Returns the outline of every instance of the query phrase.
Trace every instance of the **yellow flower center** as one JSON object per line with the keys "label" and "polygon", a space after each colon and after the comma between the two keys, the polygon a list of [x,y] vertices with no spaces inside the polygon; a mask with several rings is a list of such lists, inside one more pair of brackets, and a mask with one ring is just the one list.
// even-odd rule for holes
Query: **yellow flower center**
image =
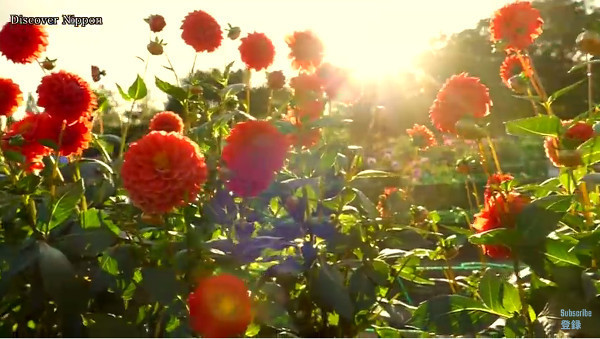
{"label": "yellow flower center", "polygon": [[168,156],[166,152],[162,151],[160,152],[155,154],[153,158],[154,165],[157,170],[161,171],[168,170],[170,165]]}
{"label": "yellow flower center", "polygon": [[234,318],[237,314],[237,309],[238,305],[234,297],[227,295],[216,295],[214,299],[214,303],[213,305],[214,309],[214,313],[220,318],[225,319],[230,319]]}

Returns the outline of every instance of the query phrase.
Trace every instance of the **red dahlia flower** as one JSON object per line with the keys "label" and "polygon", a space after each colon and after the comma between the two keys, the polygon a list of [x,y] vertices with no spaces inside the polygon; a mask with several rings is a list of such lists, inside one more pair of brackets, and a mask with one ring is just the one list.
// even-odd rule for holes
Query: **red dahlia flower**
{"label": "red dahlia flower", "polygon": [[183,121],[179,115],[173,112],[169,111],[164,111],[156,114],[151,120],[149,124],[149,129],[152,131],[157,131],[174,132],[179,134],[183,133],[184,127]]}
{"label": "red dahlia flower", "polygon": [[[486,200],[485,205],[482,211],[475,215],[475,219],[473,223],[473,228],[479,233],[499,228],[514,228],[516,225],[517,216],[529,202],[528,198],[515,192],[503,194],[496,194],[490,197]],[[485,254],[496,259],[505,259],[510,257],[510,249],[501,245],[481,245]]]}
{"label": "red dahlia flower", "polygon": [[[2,136],[1,145],[3,150],[8,150],[17,152],[23,155],[25,159],[24,168],[29,172],[43,168],[42,158],[50,153],[51,150],[40,143],[40,136],[44,134],[43,130],[48,124],[50,117],[46,114],[35,114],[28,111],[24,118],[11,124],[7,132]],[[15,141],[19,135],[21,139],[20,143]]]}
{"label": "red dahlia flower", "polygon": [[0,116],[5,116],[9,117],[14,113],[23,101],[23,96],[19,86],[9,79],[0,78]]}
{"label": "red dahlia flower", "polygon": [[227,274],[223,274],[200,280],[198,287],[188,296],[188,303],[190,315],[190,320],[192,329],[203,337],[209,338],[222,337],[235,337],[243,334],[252,320],[251,307],[251,300],[246,286],[244,282],[235,276]]}
{"label": "red dahlia flower", "polygon": [[228,179],[227,187],[239,196],[246,197],[256,196],[269,186],[276,172],[282,168],[286,157],[289,146],[287,138],[274,126],[266,121],[253,120],[236,124],[226,140],[227,144],[223,150],[222,159],[230,175]]}
{"label": "red dahlia flower", "polygon": [[581,155],[578,150],[573,150],[562,148],[561,144],[558,138],[554,137],[546,137],[544,141],[544,149],[547,157],[555,167],[575,167],[583,164],[582,160]]}
{"label": "red dahlia flower", "polygon": [[93,110],[96,106],[96,97],[87,82],[77,75],[63,71],[43,76],[40,86],[39,84],[37,91],[39,98],[38,105],[45,108],[46,113],[59,120],[66,120],[68,124],[81,119],[88,119]]}
{"label": "red dahlia flower", "polygon": [[432,146],[434,146],[436,143],[435,137],[431,130],[429,130],[425,125],[414,124],[412,128],[406,130],[407,134],[411,137],[413,144],[421,150],[425,150]]}
{"label": "red dahlia flower", "polygon": [[[507,56],[501,65],[500,70],[500,76],[503,82],[507,87],[511,88],[509,81],[513,76],[521,74],[524,70],[519,58],[516,54],[512,54]],[[531,76],[531,68],[527,68],[529,69],[525,70],[527,76]]]}
{"label": "red dahlia flower", "polygon": [[594,136],[594,130],[592,126],[582,121],[579,121],[574,124],[568,128],[564,135],[564,137],[577,142],[579,144],[580,144],[588,140]]}
{"label": "red dahlia flower", "polygon": [[267,78],[267,84],[270,89],[277,90],[282,89],[285,85],[285,77],[282,71],[276,71],[268,73]]}
{"label": "red dahlia flower", "polygon": [[270,40],[264,33],[251,33],[246,37],[241,39],[241,44],[239,47],[242,61],[246,64],[249,69],[253,69],[257,71],[267,68],[273,63],[275,52],[274,44]]}
{"label": "red dahlia flower", "polygon": [[37,25],[28,25],[12,24],[8,21],[0,31],[0,52],[9,60],[15,63],[19,63],[23,64],[32,62],[39,58],[46,48],[48,44],[47,38],[48,36],[44,27]]}
{"label": "red dahlia flower", "polygon": [[64,120],[61,120],[50,116],[45,122],[40,131],[39,136],[40,140],[43,139],[50,140],[59,147],[59,155],[64,156],[77,155],[81,155],[84,150],[88,148],[92,138],[92,128],[93,122],[90,120],[81,119],[70,124],[64,124],[64,131],[61,139],[61,132]]}
{"label": "red dahlia flower", "polygon": [[156,33],[162,31],[166,24],[164,17],[161,15],[152,15],[145,19],[145,20],[149,25],[151,31]]}
{"label": "red dahlia flower", "polygon": [[212,52],[220,46],[222,41],[222,31],[220,26],[216,20],[206,12],[198,10],[188,14],[185,18],[181,27],[182,31],[182,38],[185,43],[193,47],[198,52]]}
{"label": "red dahlia flower", "polygon": [[506,45],[506,49],[522,50],[528,48],[542,32],[543,21],[538,10],[534,8],[530,2],[526,1],[519,1],[509,4],[496,11],[491,21],[490,28],[493,42],[503,41]]}
{"label": "red dahlia flower", "polygon": [[489,113],[489,109],[492,104],[489,94],[488,88],[480,82],[479,78],[471,77],[466,73],[461,73],[448,79],[438,93],[436,99],[430,109],[430,117],[433,124],[436,128],[442,132],[456,133],[455,124],[463,118],[470,117],[481,118]]}
{"label": "red dahlia flower", "polygon": [[289,57],[292,61],[292,68],[299,70],[303,70],[308,72],[312,72],[321,64],[323,57],[323,45],[320,39],[311,31],[307,30],[308,31],[295,32],[291,35],[287,36],[285,40],[291,50]]}
{"label": "red dahlia flower", "polygon": [[124,187],[129,193],[132,202],[146,213],[151,214],[161,214],[169,212],[174,208],[196,200],[197,195],[207,178],[207,169],[204,158],[196,144],[186,137],[173,132],[153,131],[132,144],[125,154],[123,166],[121,171]]}
{"label": "red dahlia flower", "polygon": [[489,177],[485,189],[484,194],[484,198],[487,202],[496,192],[502,191],[500,185],[506,182],[513,180],[515,178],[511,174],[503,173],[494,173]]}

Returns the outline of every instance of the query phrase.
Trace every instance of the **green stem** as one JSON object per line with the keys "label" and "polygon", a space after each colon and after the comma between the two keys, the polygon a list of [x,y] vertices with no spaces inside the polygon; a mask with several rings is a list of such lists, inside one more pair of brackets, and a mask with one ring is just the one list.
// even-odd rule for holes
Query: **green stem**
{"label": "green stem", "polygon": [[120,143],[119,154],[119,159],[123,159],[125,147],[129,129],[129,127],[131,123],[131,117],[133,110],[135,104],[137,100],[134,100],[131,105],[130,109],[129,110],[126,114],[126,120],[123,126],[121,144]]}
{"label": "green stem", "polygon": [[246,93],[247,113],[250,114],[250,95],[251,77],[251,69],[247,69],[246,86],[245,91]]}
{"label": "green stem", "polygon": [[176,82],[177,86],[180,86],[180,82],[177,74],[170,59],[166,53],[165,52],[165,56],[168,62],[172,72],[174,75]]}
{"label": "green stem", "polygon": [[533,333],[532,328],[533,325],[529,316],[529,306],[526,299],[524,286],[522,279],[520,275],[520,268],[519,261],[516,251],[513,255],[513,268],[516,279],[519,296],[521,303],[522,308],[521,309],[521,314],[524,318],[527,325],[528,333],[530,335]]}
{"label": "green stem", "polygon": [[587,68],[588,88],[588,110],[590,115],[592,113],[593,105],[594,105],[593,100],[593,87],[592,70],[591,55],[587,53]]}

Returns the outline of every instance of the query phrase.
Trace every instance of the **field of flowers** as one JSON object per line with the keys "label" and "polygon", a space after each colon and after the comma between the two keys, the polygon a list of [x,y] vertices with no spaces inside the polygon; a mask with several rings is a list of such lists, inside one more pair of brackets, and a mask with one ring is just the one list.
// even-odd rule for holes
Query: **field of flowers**
{"label": "field of flowers", "polygon": [[[242,34],[240,27],[222,27],[209,13],[199,10],[184,15],[180,36],[198,57],[217,50],[225,39],[239,42],[239,52],[246,67],[242,83],[231,81],[232,65],[210,72],[211,81],[195,76],[195,61],[185,82],[173,71],[173,80],[138,74],[130,86],[117,86],[118,94],[132,106],[120,122],[120,135],[105,133],[103,118],[107,102],[95,86],[44,57],[48,35],[43,26],[5,24],[0,31],[0,53],[12,62],[42,69],[35,110],[17,121],[13,115],[23,103],[23,93],[12,79],[0,78],[0,335],[8,337],[415,337],[454,336],[509,337],[600,337],[600,230],[598,216],[600,174],[593,169],[600,160],[600,118],[591,79],[596,56],[600,56],[600,34],[590,30],[581,33],[576,42],[588,60],[573,69],[587,69],[587,78],[548,94],[527,50],[542,33],[543,18],[530,2],[518,1],[498,9],[490,21],[491,44],[506,57],[499,74],[509,92],[531,104],[530,117],[506,122],[507,139],[492,138],[487,121],[494,111],[488,88],[475,74],[460,73],[448,78],[428,111],[431,127],[417,124],[407,130],[403,145],[384,145],[384,153],[365,149],[343,136],[351,122],[347,113],[361,96],[360,88],[344,69],[324,62],[324,45],[311,30],[292,32],[286,39],[290,63],[298,74],[288,80],[281,71],[271,69],[276,49],[267,35],[257,32]],[[131,119],[135,105],[148,96],[146,81],[151,81],[182,108],[181,113],[166,111],[155,113],[142,137],[131,138]],[[519,165],[534,158],[534,154],[510,154],[512,142],[520,137],[542,147],[559,175],[546,179],[546,168],[520,173]],[[588,110],[565,122],[553,113],[553,104],[559,97],[588,84]],[[160,14],[145,18],[153,38],[147,47],[150,63],[163,54],[173,69],[160,33],[167,23]],[[250,114],[252,79],[266,76],[269,93],[261,118]],[[456,203],[456,191],[435,183],[443,175],[460,188],[462,202]],[[93,65],[94,82],[106,73]],[[292,93],[283,103],[277,95],[282,91]]]}

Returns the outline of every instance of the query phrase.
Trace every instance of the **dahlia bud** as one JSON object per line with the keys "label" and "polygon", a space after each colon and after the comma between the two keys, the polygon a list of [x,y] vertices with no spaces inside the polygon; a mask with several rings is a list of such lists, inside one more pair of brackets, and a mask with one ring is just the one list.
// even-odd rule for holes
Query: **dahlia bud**
{"label": "dahlia bud", "polygon": [[558,159],[560,164],[566,167],[576,167],[582,165],[583,163],[580,152],[577,150],[560,150],[556,153],[558,153]]}
{"label": "dahlia bud", "polygon": [[232,40],[236,40],[240,35],[241,34],[241,30],[240,27],[233,27],[230,25],[229,24],[228,34],[228,38]]}
{"label": "dahlia bud", "polygon": [[44,68],[46,70],[50,70],[54,69],[56,65],[55,63],[57,59],[48,59],[46,56],[46,58],[41,64],[43,69]]}
{"label": "dahlia bud", "polygon": [[159,55],[163,54],[163,44],[162,46],[161,42],[155,41],[151,41],[147,46],[148,51],[153,55]]}
{"label": "dahlia bud", "polygon": [[166,23],[163,16],[159,15],[152,15],[147,18],[143,20],[148,23],[151,31],[156,33],[162,31],[162,30],[166,25]]}
{"label": "dahlia bud", "polygon": [[515,93],[520,94],[525,94],[527,93],[528,85],[526,80],[520,75],[515,75],[510,78],[508,82],[509,82],[509,86]]}
{"label": "dahlia bud", "polygon": [[198,85],[195,85],[190,87],[190,93],[194,95],[202,96],[203,92],[203,88],[202,87]]}
{"label": "dahlia bud", "polygon": [[586,30],[578,35],[576,39],[576,43],[578,47],[582,52],[597,56],[600,55],[600,36],[597,32],[591,31]]}
{"label": "dahlia bud", "polygon": [[474,121],[467,119],[462,119],[457,121],[455,125],[456,130],[458,135],[464,139],[471,140],[477,140],[486,137],[487,133],[486,133],[485,129],[477,125]]}

